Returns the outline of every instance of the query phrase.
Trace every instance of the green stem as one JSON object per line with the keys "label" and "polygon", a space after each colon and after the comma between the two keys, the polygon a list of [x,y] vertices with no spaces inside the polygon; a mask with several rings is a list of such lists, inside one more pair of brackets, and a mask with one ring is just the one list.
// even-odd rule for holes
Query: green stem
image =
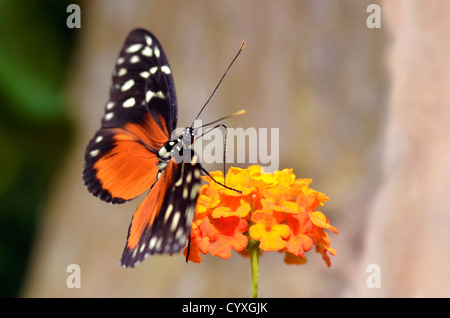
{"label": "green stem", "polygon": [[259,242],[257,242],[252,240],[249,244],[249,252],[251,264],[252,280],[252,298],[258,298],[258,278],[259,256]]}

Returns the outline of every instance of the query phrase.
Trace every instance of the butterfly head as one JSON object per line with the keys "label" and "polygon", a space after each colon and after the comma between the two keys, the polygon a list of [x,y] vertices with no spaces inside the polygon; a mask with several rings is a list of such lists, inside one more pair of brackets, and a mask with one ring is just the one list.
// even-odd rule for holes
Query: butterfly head
{"label": "butterfly head", "polygon": [[181,138],[180,142],[184,145],[183,146],[187,147],[193,144],[195,136],[198,130],[191,127],[186,127],[183,133],[180,137]]}

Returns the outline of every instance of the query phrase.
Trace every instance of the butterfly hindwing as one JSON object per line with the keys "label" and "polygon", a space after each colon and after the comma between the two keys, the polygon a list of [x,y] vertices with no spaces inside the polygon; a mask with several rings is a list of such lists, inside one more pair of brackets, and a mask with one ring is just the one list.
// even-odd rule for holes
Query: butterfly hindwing
{"label": "butterfly hindwing", "polygon": [[110,98],[106,105],[101,128],[89,142],[85,155],[85,162],[83,170],[83,179],[90,192],[107,202],[116,203],[122,203],[132,199],[149,189],[156,180],[157,168],[157,151],[168,140],[176,126],[177,110],[176,95],[172,73],[165,54],[158,40],[148,31],[141,29],[136,29],[129,34],[117,60],[113,76],[113,81],[110,91]]}
{"label": "butterfly hindwing", "polygon": [[[153,216],[153,222],[146,224],[139,236],[139,240],[137,243],[132,241],[132,236],[135,232],[135,226],[140,223],[134,218],[145,216],[135,213],[129,231],[127,243],[125,247],[121,261],[121,265],[127,267],[133,267],[150,254],[170,254],[178,252],[182,249],[186,242],[195,213],[195,206],[200,188],[201,166],[196,155],[193,153],[191,162],[182,162],[177,164],[172,160],[170,164],[176,166],[176,174],[173,179],[174,182],[165,189],[157,188],[164,193],[164,199],[161,203],[160,212],[155,216]],[[156,195],[152,188],[148,196]],[[149,202],[158,202],[158,200],[149,200]],[[156,186],[161,180],[160,178],[155,185]],[[144,202],[141,204],[149,204]]]}

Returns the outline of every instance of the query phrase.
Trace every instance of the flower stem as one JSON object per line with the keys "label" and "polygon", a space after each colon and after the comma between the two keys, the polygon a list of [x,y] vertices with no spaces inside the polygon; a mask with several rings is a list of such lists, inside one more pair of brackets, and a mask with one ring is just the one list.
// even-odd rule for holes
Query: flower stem
{"label": "flower stem", "polygon": [[252,280],[252,298],[258,298],[258,279],[259,257],[259,242],[254,241],[252,240],[249,244],[249,252],[251,264]]}

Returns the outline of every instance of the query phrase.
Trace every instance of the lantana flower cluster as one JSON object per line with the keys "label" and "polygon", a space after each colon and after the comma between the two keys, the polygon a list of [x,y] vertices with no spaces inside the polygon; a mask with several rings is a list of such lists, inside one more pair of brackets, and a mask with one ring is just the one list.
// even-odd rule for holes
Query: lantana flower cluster
{"label": "lantana flower cluster", "polygon": [[[315,246],[328,266],[331,266],[330,256],[336,255],[336,251],[330,247],[330,236],[323,230],[329,230],[337,234],[338,230],[332,226],[326,216],[316,208],[324,206],[324,202],[329,200],[326,195],[310,188],[311,179],[296,179],[292,169],[286,169],[272,173],[264,173],[262,167],[255,165],[245,169],[232,167],[224,177],[222,171],[215,171],[210,174],[217,182],[206,176],[202,178],[208,183],[201,187],[191,231],[191,239],[188,259],[193,262],[201,263],[201,254],[209,254],[226,259],[230,258],[233,250],[245,255],[247,246],[251,243],[259,243],[259,249],[264,252],[277,251],[285,254],[284,261],[288,264],[302,264],[306,262],[305,253]],[[241,193],[224,187],[220,183],[224,184],[228,187],[241,191]]]}

